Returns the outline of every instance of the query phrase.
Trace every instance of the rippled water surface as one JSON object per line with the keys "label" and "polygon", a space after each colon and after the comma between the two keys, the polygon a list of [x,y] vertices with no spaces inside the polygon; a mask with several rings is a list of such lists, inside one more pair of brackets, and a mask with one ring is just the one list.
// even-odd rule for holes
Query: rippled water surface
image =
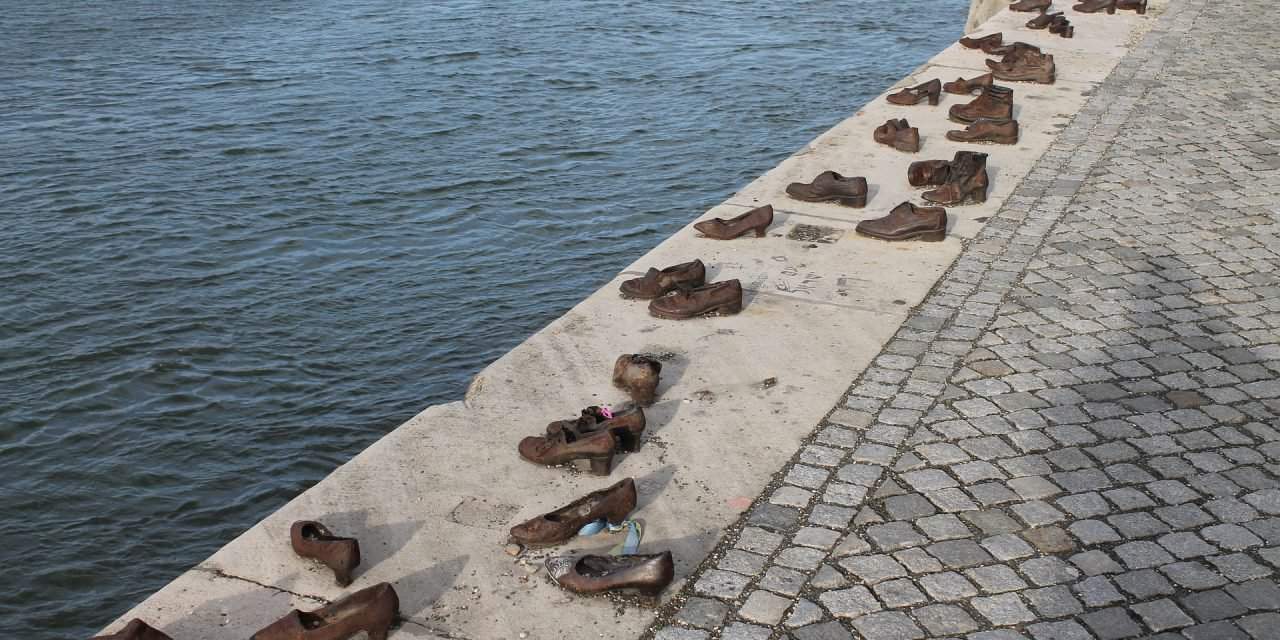
{"label": "rippled water surface", "polygon": [[564,311],[671,232],[792,152],[960,35],[968,0],[610,2],[581,0],[122,2],[0,2],[0,480],[1,636],[36,640],[86,637],[428,404],[459,399],[471,374]]}

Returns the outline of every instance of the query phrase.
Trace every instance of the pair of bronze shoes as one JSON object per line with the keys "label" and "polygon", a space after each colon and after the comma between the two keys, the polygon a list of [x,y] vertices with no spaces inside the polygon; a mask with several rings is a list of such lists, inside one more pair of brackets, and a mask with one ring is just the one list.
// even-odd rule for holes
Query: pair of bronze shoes
{"label": "pair of bronze shoes", "polygon": [[714,218],[696,223],[693,227],[707,237],[722,240],[729,240],[737,238],[749,232],[754,232],[756,237],[764,237],[768,228],[772,224],[774,217],[773,207],[769,204],[752,209],[736,217],[727,219],[721,218]]}
{"label": "pair of bronze shoes", "polygon": [[742,291],[740,283],[737,279],[707,284],[705,266],[699,259],[661,269],[650,268],[644,276],[624,281],[620,287],[623,297],[652,300],[648,307],[650,315],[661,318],[679,320],[708,315],[730,315],[742,311]]}
{"label": "pair of bronze shoes", "polygon": [[1095,13],[1103,11],[1109,14],[1114,14],[1117,9],[1134,11],[1141,15],[1147,14],[1147,0],[1086,0],[1073,6],[1073,10],[1082,13]]}
{"label": "pair of bronze shoes", "polygon": [[910,153],[918,152],[920,148],[920,137],[918,128],[912,127],[906,119],[890,119],[873,131],[873,139],[877,142],[894,148],[900,151]]}
{"label": "pair of bronze shoes", "polygon": [[903,202],[883,217],[858,223],[855,230],[859,234],[883,240],[895,241],[916,239],[933,242],[945,240],[947,217],[945,209],[940,207],[918,207],[909,202]]}
{"label": "pair of bronze shoes", "polygon": [[545,435],[525,437],[517,446],[520,457],[534,463],[549,466],[561,465],[578,461],[586,461],[594,475],[609,475],[615,454],[638,451],[646,423],[644,412],[640,407],[617,414],[608,413],[601,407],[593,406],[582,410],[581,415],[574,419],[555,421],[547,425]]}
{"label": "pair of bronze shoes", "polygon": [[250,640],[346,640],[363,631],[369,640],[386,640],[390,628],[399,618],[399,599],[394,587],[388,583],[379,583],[315,610],[307,612],[292,610],[286,616],[255,633]]}
{"label": "pair of bronze shoes", "polygon": [[173,640],[170,636],[152,627],[140,619],[131,619],[119,632],[95,637],[90,640]]}
{"label": "pair of bronze shoes", "polygon": [[893,104],[907,106],[914,105],[926,100],[930,106],[938,105],[942,88],[940,80],[935,79],[913,87],[905,88],[886,97],[887,101]]}
{"label": "pair of bronze shoes", "polygon": [[865,177],[846,177],[834,171],[823,171],[809,183],[793,182],[786,187],[786,193],[792,198],[806,202],[831,202],[850,207],[859,208],[865,207],[868,193],[868,184]]}
{"label": "pair of bronze shoes", "polygon": [[1018,139],[1018,123],[1013,118],[1013,89],[996,85],[983,86],[980,96],[965,105],[953,105],[949,111],[949,120],[968,125],[964,130],[947,132],[946,137],[952,141],[1009,144],[1015,144]]}
{"label": "pair of bronze shoes", "polygon": [[970,203],[979,204],[985,202],[989,185],[989,178],[986,168],[987,154],[968,151],[957,151],[952,161],[940,160],[932,160],[913,162],[908,169],[908,182],[913,186],[936,186],[937,188],[923,193],[922,197],[929,202],[944,206],[956,206]]}

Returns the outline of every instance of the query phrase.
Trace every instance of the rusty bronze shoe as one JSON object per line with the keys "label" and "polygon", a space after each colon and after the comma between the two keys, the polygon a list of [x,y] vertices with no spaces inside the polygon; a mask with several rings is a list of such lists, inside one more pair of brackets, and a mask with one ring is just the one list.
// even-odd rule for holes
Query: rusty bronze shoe
{"label": "rusty bronze shoe", "polygon": [[1011,63],[995,62],[988,61],[994,77],[1000,80],[1022,82],[1032,82],[1044,84],[1051,84],[1055,82],[1056,69],[1053,56],[1044,54],[1028,54],[1022,58]]}
{"label": "rusty bronze shoe", "polygon": [[1052,34],[1058,35],[1064,38],[1072,38],[1074,34],[1074,28],[1066,18],[1062,16],[1058,16],[1049,26],[1048,31]]}
{"label": "rusty bronze shoe", "polygon": [[962,37],[958,42],[964,47],[970,49],[980,49],[984,51],[990,48],[1002,46],[1002,33],[998,32],[989,35],[975,38],[967,37]]}
{"label": "rusty bronze shoe", "polygon": [[529,520],[510,529],[510,539],[527,547],[535,548],[556,545],[572,539],[584,525],[602,519],[612,524],[621,524],[636,507],[638,496],[633,478],[627,478],[610,487],[590,493],[564,507]]}
{"label": "rusty bronze shoe", "polygon": [[613,372],[612,381],[615,387],[625,390],[636,404],[640,406],[650,406],[654,401],[662,367],[661,363],[653,358],[637,354],[624,354],[617,358]]}
{"label": "rusty bronze shoe", "polygon": [[788,185],[785,192],[791,197],[806,202],[834,202],[846,206],[860,208],[865,206],[868,189],[867,180],[863,177],[845,177],[833,171],[823,171],[809,183],[794,182]]}
{"label": "rusty bronze shoe", "polygon": [[579,419],[555,421],[547,424],[546,433],[548,438],[557,438],[564,432],[569,439],[580,439],[597,432],[608,432],[613,435],[616,449],[622,452],[631,452],[638,451],[642,435],[647,425],[647,420],[642,408],[638,406],[624,412],[608,413],[600,406],[591,406],[582,410]]}
{"label": "rusty bronze shoe", "polygon": [[887,96],[887,101],[893,104],[905,106],[915,105],[927,99],[930,106],[935,106],[939,103],[941,84],[940,80],[935,79],[914,87],[906,88]]}
{"label": "rusty bronze shoe", "polygon": [[392,585],[384,582],[356,592],[340,600],[310,612],[303,612],[295,609],[279,620],[254,634],[250,640],[345,640],[363,631],[370,640],[385,640],[390,626],[397,620],[399,613],[399,599]]}
{"label": "rusty bronze shoe", "polygon": [[985,202],[989,183],[986,167],[987,154],[967,151],[958,151],[950,164],[947,180],[937,189],[924,192],[921,196],[929,202],[944,206],[954,206],[970,203],[979,204]]}
{"label": "rusty bronze shoe", "polygon": [[757,237],[764,237],[767,229],[773,222],[774,212],[771,205],[766,205],[750,210],[731,219],[715,218],[695,223],[694,228],[709,238],[724,240],[733,239],[753,231]]}
{"label": "rusty bronze shoe", "polygon": [[701,260],[696,259],[690,262],[679,264],[662,269],[650,268],[643,277],[625,280],[620,286],[621,293],[625,297],[639,299],[652,299],[670,292],[681,286],[696,287],[705,284],[705,265]]}
{"label": "rusty bronze shoe", "polygon": [[531,462],[548,466],[560,465],[579,460],[589,461],[591,472],[596,475],[609,475],[617,446],[614,435],[608,430],[594,431],[580,437],[575,436],[572,431],[564,430],[553,435],[525,437],[518,445],[518,451],[521,457]]}
{"label": "rusty bronze shoe", "polygon": [[298,556],[318,561],[333,570],[338,586],[348,586],[352,581],[352,573],[360,562],[360,553],[358,541],[354,538],[334,536],[322,523],[311,521],[297,521],[291,526],[290,533],[291,546]]}
{"label": "rusty bronze shoe", "polygon": [[1140,15],[1145,15],[1147,11],[1148,0],[1117,0],[1116,4],[1116,8],[1120,10],[1129,10],[1134,11]]}
{"label": "rusty bronze shoe", "polygon": [[950,140],[960,142],[1006,144],[1016,144],[1019,136],[1019,128],[1017,120],[999,121],[980,119],[967,126],[964,130],[947,132],[946,137]]}
{"label": "rusty bronze shoe", "polygon": [[169,636],[158,630],[152,627],[140,619],[134,618],[119,631],[115,633],[92,638],[91,640],[173,640]]}
{"label": "rusty bronze shoe", "polygon": [[985,61],[986,65],[990,68],[994,65],[1001,64],[1007,65],[1035,55],[1037,60],[1043,53],[1040,48],[1034,45],[1019,41],[1010,43],[991,50],[987,52],[990,55],[997,55],[1002,56],[1001,60],[995,61],[989,59]]}
{"label": "rusty bronze shoe", "polygon": [[1080,13],[1095,13],[1105,11],[1109,14],[1115,14],[1117,7],[1117,0],[1085,0],[1077,4],[1072,7],[1073,10]]}
{"label": "rusty bronze shoe", "polygon": [[988,73],[968,80],[962,78],[943,84],[943,90],[949,94],[966,95],[970,94],[975,90],[993,85],[993,78],[992,74]]}
{"label": "rusty bronze shoe", "polygon": [[933,242],[945,239],[947,221],[946,210],[940,207],[917,207],[909,202],[904,202],[891,210],[888,215],[877,219],[861,221],[854,229],[857,233],[879,239],[892,241],[916,239]]}
{"label": "rusty bronze shoe", "polygon": [[1055,19],[1063,16],[1063,12],[1045,12],[1027,22],[1025,27],[1035,30],[1041,30],[1050,26]]}
{"label": "rusty bronze shoe", "polygon": [[949,175],[951,163],[945,160],[925,160],[911,163],[908,168],[908,181],[910,185],[915,187],[941,185],[947,181]]}
{"label": "rusty bronze shoe", "polygon": [[920,147],[919,129],[910,126],[906,119],[891,119],[873,131],[873,138],[876,142],[890,146],[900,151],[911,153],[918,152]]}
{"label": "rusty bronze shoe", "polygon": [[1021,0],[1013,3],[1008,7],[1012,11],[1029,12],[1038,11],[1042,12],[1050,8],[1052,4],[1052,0]]}
{"label": "rusty bronze shoe", "polygon": [[1013,89],[996,85],[992,85],[983,88],[981,95],[969,103],[962,105],[953,105],[949,110],[949,120],[961,123],[970,123],[978,119],[1005,120],[1013,119]]}
{"label": "rusty bronze shoe", "polygon": [[703,286],[695,289],[682,290],[654,300],[649,305],[649,313],[656,317],[674,320],[682,320],[704,315],[731,315],[740,312],[742,307],[742,288],[739,280],[734,279]]}
{"label": "rusty bronze shoe", "polygon": [[657,597],[674,579],[674,564],[670,550],[657,554],[639,554],[615,556],[588,555],[576,556],[555,556],[547,559],[545,565],[549,576],[558,586],[572,592],[583,594],[596,594],[612,591],[634,591],[649,597]]}

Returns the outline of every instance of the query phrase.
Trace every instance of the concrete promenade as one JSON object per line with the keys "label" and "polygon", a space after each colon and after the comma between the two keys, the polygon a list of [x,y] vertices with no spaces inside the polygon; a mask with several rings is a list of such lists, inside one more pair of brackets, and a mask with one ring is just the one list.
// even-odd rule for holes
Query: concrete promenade
{"label": "concrete promenade", "polygon": [[[1275,102],[1280,61],[1265,24],[1275,10],[1261,1],[1152,3],[1151,14],[1069,15],[1077,31],[1070,41],[1020,27],[1031,16],[1001,11],[979,30],[1041,45],[1058,60],[1056,85],[1013,85],[1023,138],[1018,145],[987,147],[993,183],[987,204],[952,209],[947,242],[889,244],[855,236],[852,226],[919,195],[904,181],[907,164],[974,147],[944,141],[946,108],[968,98],[947,95],[938,108],[890,106],[880,97],[702,217],[733,215],[767,201],[779,211],[769,237],[717,243],[683,229],[551,325],[478,374],[464,401],[429,408],[111,625],[141,616],[179,640],[240,640],[294,608],[310,609],[381,580],[396,584],[405,621],[391,638],[660,638],[664,640],[972,637],[977,640],[1133,637],[1171,631],[1193,638],[1278,637],[1280,600],[1273,573],[1280,565],[1280,277],[1280,211],[1280,115]],[[645,552],[670,548],[677,558],[677,579],[659,610],[564,594],[537,572],[541,553],[513,559],[502,551],[509,526],[630,475],[638,480]],[[628,351],[661,354],[667,364],[643,450],[620,459],[610,479],[537,467],[517,459],[514,443],[589,404],[622,402],[608,381],[613,358]],[[709,265],[708,279],[740,278],[748,291],[745,310],[737,316],[676,323],[656,320],[615,293],[621,279],[697,256]],[[288,525],[304,517],[360,538],[365,561],[348,591],[288,549]],[[868,177],[872,195],[865,210],[791,202],[782,189],[826,169]],[[982,74],[985,56],[953,45],[898,85]],[[925,138],[921,154],[906,155],[872,143],[870,131],[890,117],[908,117]],[[605,549],[615,541],[588,538],[564,548]]]}

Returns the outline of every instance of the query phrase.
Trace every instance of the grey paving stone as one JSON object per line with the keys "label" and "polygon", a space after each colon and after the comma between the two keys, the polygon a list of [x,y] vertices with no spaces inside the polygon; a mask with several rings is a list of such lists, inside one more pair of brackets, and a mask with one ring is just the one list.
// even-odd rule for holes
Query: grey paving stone
{"label": "grey paving stone", "polygon": [[1170,564],[1160,567],[1160,571],[1174,583],[1183,588],[1196,590],[1207,589],[1223,585],[1228,581],[1215,571],[1202,563],[1194,561],[1187,561]]}
{"label": "grey paving stone", "polygon": [[767,561],[766,557],[738,549],[728,550],[717,566],[722,569],[750,576],[756,575],[763,570]]}
{"label": "grey paving stone", "polygon": [[1229,594],[1245,607],[1255,610],[1275,610],[1280,609],[1280,586],[1271,580],[1254,580],[1241,584],[1228,585],[1226,589]]}
{"label": "grey paving stone", "polygon": [[874,584],[886,580],[904,577],[908,576],[908,571],[892,557],[888,555],[877,554],[846,557],[839,561],[839,565],[846,571],[866,584]]}
{"label": "grey paving stone", "polygon": [[695,584],[694,590],[699,594],[726,599],[734,599],[739,595],[749,582],[749,577],[731,572],[719,570],[708,570],[699,578]]}
{"label": "grey paving stone", "polygon": [[787,628],[795,628],[807,626],[821,621],[825,617],[825,613],[817,604],[805,599],[799,599],[795,603],[784,624]]}
{"label": "grey paving stone", "polygon": [[1180,603],[1198,620],[1202,622],[1209,622],[1242,616],[1249,610],[1233,598],[1226,591],[1219,589],[1189,594],[1180,598]]}
{"label": "grey paving stone", "polygon": [[770,628],[738,622],[735,622],[727,626],[720,634],[720,640],[769,640],[771,633]]}
{"label": "grey paving stone", "polygon": [[1129,615],[1125,609],[1120,606],[1087,613],[1080,616],[1080,620],[1101,640],[1117,640],[1123,638],[1135,637],[1142,634],[1143,630]]}
{"label": "grey paving stone", "polygon": [[939,561],[920,548],[911,548],[893,553],[893,557],[912,574],[929,573],[940,571],[944,568]]}
{"label": "grey paving stone", "polygon": [[834,546],[840,538],[840,533],[830,529],[815,527],[804,527],[793,536],[792,541],[795,544],[808,547],[812,547],[817,549],[828,550]]}
{"label": "grey paving stone", "polygon": [[728,612],[728,606],[721,602],[712,599],[695,597],[688,599],[676,615],[676,621],[686,625],[706,629],[712,629],[719,626],[723,621]]}
{"label": "grey paving stone", "polygon": [[809,582],[810,586],[818,590],[827,590],[841,588],[848,585],[848,580],[844,574],[830,565],[822,565]]}
{"label": "grey paving stone", "polygon": [[898,579],[878,583],[872,588],[876,595],[885,606],[891,608],[900,608],[921,603],[926,600],[925,595],[908,579]]}
{"label": "grey paving stone", "polygon": [[908,522],[897,521],[867,527],[866,536],[877,548],[883,551],[892,551],[922,544],[928,542],[927,538],[915,530]]}
{"label": "grey paving stone", "polygon": [[807,579],[806,574],[792,569],[774,566],[769,568],[761,579],[759,587],[788,596],[797,596],[803,588]]}
{"label": "grey paving stone", "polygon": [[957,635],[971,632],[976,630],[980,627],[967,612],[959,607],[951,605],[929,605],[915,610],[913,613],[916,619],[930,635],[937,636]]}
{"label": "grey paving stone", "polygon": [[763,590],[758,590],[751,593],[739,610],[739,615],[748,620],[765,625],[776,625],[781,621],[782,617],[791,606],[791,600]]}
{"label": "grey paving stone", "polygon": [[757,527],[745,527],[739,536],[736,546],[745,550],[764,555],[769,555],[780,546],[783,541],[783,536],[773,532]]}
{"label": "grey paving stone", "polygon": [[1066,586],[1055,586],[1038,589],[1030,589],[1022,593],[1036,612],[1043,618],[1056,618],[1074,615],[1083,612],[1083,607]]}
{"label": "grey paving stone", "polygon": [[993,557],[979,545],[971,540],[953,540],[936,543],[925,548],[928,552],[949,568],[966,568],[983,564],[993,561]]}
{"label": "grey paving stone", "polygon": [[1032,621],[1036,617],[1015,594],[1007,593],[991,596],[981,596],[970,599],[969,603],[976,611],[992,624],[999,626],[1012,625]]}
{"label": "grey paving stone", "polygon": [[866,587],[860,586],[855,586],[847,589],[836,590],[823,592],[819,597],[821,604],[834,616],[840,618],[853,618],[877,611],[882,608],[880,604]]}
{"label": "grey paving stone", "polygon": [[671,626],[660,629],[654,634],[654,640],[707,640],[711,637],[706,631],[702,631]]}
{"label": "grey paving stone", "polygon": [[1037,623],[1027,626],[1028,631],[1035,640],[1094,640],[1093,635],[1078,623],[1072,620]]}
{"label": "grey paving stone", "polygon": [[852,623],[854,627],[862,636],[879,640],[918,640],[925,637],[924,632],[905,614],[898,612],[881,612],[868,615],[855,619]]}
{"label": "grey paving stone", "polygon": [[1172,601],[1167,598],[1153,601],[1136,604],[1131,607],[1132,611],[1139,616],[1149,629],[1156,632],[1160,632],[1192,625],[1196,622],[1183,611]]}
{"label": "grey paving stone", "polygon": [[792,631],[791,634],[796,640],[853,640],[853,635],[838,622],[834,621],[806,626]]}
{"label": "grey paving stone", "polygon": [[1152,569],[1137,570],[1118,575],[1112,578],[1115,584],[1121,589],[1139,600],[1143,600],[1160,595],[1170,595],[1176,592],[1174,585],[1166,578]]}
{"label": "grey paving stone", "polygon": [[1014,570],[1007,566],[1001,565],[990,565],[966,570],[963,574],[983,591],[992,594],[1025,589],[1028,585]]}
{"label": "grey paving stone", "polygon": [[774,559],[774,563],[786,567],[802,570],[811,570],[816,568],[826,559],[826,554],[823,550],[806,547],[790,547],[779,552]]}

